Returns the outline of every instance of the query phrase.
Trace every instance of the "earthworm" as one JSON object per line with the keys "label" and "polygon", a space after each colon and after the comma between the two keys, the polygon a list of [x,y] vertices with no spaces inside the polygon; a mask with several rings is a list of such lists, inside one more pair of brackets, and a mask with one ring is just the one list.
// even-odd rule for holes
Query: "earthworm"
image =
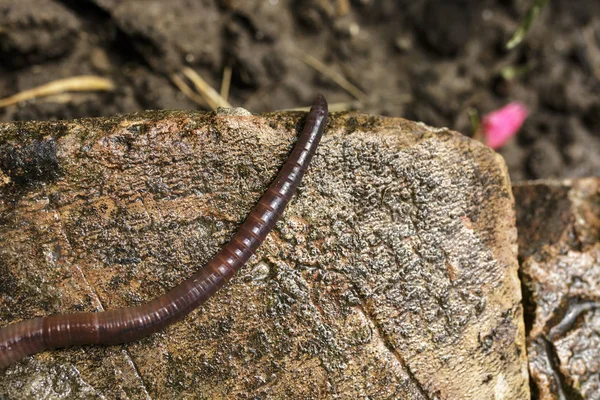
{"label": "earthworm", "polygon": [[152,301],[138,306],[93,313],[60,314],[17,322],[0,329],[0,369],[24,357],[49,349],[92,344],[111,345],[134,341],[156,332],[181,319],[203,303],[220,288],[246,263],[266,237],[280,217],[296,190],[316,150],[328,118],[328,109],[326,99],[319,93],[309,112],[303,129],[291,153],[275,179],[229,242],[209,261],[192,276],[168,292]]}

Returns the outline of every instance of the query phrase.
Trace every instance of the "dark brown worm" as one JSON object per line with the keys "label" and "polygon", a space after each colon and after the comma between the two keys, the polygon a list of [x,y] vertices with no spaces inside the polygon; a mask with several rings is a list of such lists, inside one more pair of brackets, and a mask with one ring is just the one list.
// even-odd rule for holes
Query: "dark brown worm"
{"label": "dark brown worm", "polygon": [[94,313],[62,314],[22,321],[0,329],[0,369],[24,357],[48,349],[93,344],[109,345],[134,341],[156,332],[181,319],[204,302],[221,287],[246,263],[274,226],[295,192],[315,152],[328,118],[327,102],[322,95],[317,95],[296,145],[274,181],[251,212],[232,239],[221,249],[219,253],[191,277],[170,291],[154,300],[139,306]]}

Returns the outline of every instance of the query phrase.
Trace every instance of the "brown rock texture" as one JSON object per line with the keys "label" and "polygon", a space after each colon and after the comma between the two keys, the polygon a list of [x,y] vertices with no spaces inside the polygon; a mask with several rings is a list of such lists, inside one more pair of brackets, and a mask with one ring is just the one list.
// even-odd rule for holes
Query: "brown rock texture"
{"label": "brown rock texture", "polygon": [[600,399],[600,188],[600,178],[588,178],[580,180],[524,183],[514,186],[519,234],[519,253],[525,298],[528,339],[529,366],[535,398],[542,400],[557,399]]}
{"label": "brown rock texture", "polygon": [[[356,114],[334,114],[308,173],[282,219],[246,267],[226,287],[185,320],[141,341],[113,347],[89,346],[42,352],[0,371],[0,397],[109,398],[374,399],[528,399],[529,391],[520,285],[518,278],[515,217],[512,194],[504,162],[492,150],[459,134],[400,119]],[[172,287],[199,268],[227,241],[276,174],[302,125],[304,113],[283,113],[254,116],[239,110],[209,114],[193,112],[151,112],[108,118],[50,122],[8,123],[0,126],[0,325],[55,313],[111,309],[145,302]]]}

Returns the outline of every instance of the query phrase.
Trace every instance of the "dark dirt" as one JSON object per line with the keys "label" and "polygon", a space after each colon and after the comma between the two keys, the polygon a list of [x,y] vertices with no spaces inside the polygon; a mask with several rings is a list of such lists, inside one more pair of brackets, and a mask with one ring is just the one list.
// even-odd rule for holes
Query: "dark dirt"
{"label": "dark dirt", "polygon": [[[88,73],[112,78],[119,88],[114,93],[78,93],[67,97],[49,98],[0,109],[0,120],[61,119],[88,116],[105,116],[147,109],[190,109],[202,108],[184,96],[167,77],[187,65],[197,71],[218,91],[225,66],[233,69],[230,103],[258,112],[308,105],[316,91],[323,91],[331,103],[354,101],[347,92],[293,56],[294,45],[326,63],[368,94],[361,109],[369,113],[404,117],[436,126],[447,126],[472,136],[468,110],[475,109],[482,115],[515,100],[525,103],[532,113],[519,135],[500,151],[506,160],[513,180],[600,175],[600,17],[600,3],[596,0],[550,0],[524,43],[511,52],[503,48],[530,3],[524,0],[455,0],[451,1],[379,0],[175,0],[171,1],[61,0],[0,0],[0,98],[57,79]],[[502,72],[517,71],[515,78],[506,80]]]}

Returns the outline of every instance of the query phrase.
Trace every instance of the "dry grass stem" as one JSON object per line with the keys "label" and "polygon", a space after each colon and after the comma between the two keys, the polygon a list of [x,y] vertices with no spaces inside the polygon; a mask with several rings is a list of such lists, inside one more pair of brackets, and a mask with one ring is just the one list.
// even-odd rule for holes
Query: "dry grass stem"
{"label": "dry grass stem", "polygon": [[[361,104],[357,101],[352,101],[348,102],[343,102],[331,103],[327,106],[330,112],[338,112],[351,111],[360,109]],[[301,107],[285,109],[278,110],[276,111],[281,111],[285,112],[290,111],[304,111],[308,112],[310,109],[310,105],[305,107]]]}
{"label": "dry grass stem", "polygon": [[114,90],[115,86],[112,80],[97,76],[85,75],[56,80],[34,88],[22,91],[18,93],[0,100],[0,108],[5,107],[36,98],[61,94],[66,92],[83,91],[110,91]]}
{"label": "dry grass stem", "polygon": [[182,71],[183,75],[187,78],[194,84],[196,89],[212,109],[215,109],[219,107],[229,108],[233,107],[214,89],[197,73],[189,67],[185,67]]}
{"label": "dry grass stem", "polygon": [[595,43],[598,43],[595,38],[595,34],[593,26],[589,26],[583,30],[583,39],[586,45],[585,48],[589,55],[590,67],[596,79],[600,80],[600,47]]}
{"label": "dry grass stem", "polygon": [[179,75],[178,73],[173,73],[170,77],[171,80],[180,91],[186,96],[193,101],[203,107],[208,107],[208,105],[204,98],[193,90]]}
{"label": "dry grass stem", "polygon": [[292,50],[293,55],[310,67],[314,69],[330,79],[362,103],[365,103],[367,96],[365,93],[345,78],[330,67],[311,55],[306,53],[300,49],[292,47],[293,51]]}
{"label": "dry grass stem", "polygon": [[249,110],[253,109],[256,103],[259,103],[265,96],[274,91],[276,87],[276,83],[271,83],[266,85],[259,88],[250,95],[244,102],[241,106],[246,109]]}
{"label": "dry grass stem", "polygon": [[223,75],[220,92],[220,96],[226,101],[228,100],[228,96],[229,94],[232,75],[232,69],[230,66],[226,66],[223,71]]}

